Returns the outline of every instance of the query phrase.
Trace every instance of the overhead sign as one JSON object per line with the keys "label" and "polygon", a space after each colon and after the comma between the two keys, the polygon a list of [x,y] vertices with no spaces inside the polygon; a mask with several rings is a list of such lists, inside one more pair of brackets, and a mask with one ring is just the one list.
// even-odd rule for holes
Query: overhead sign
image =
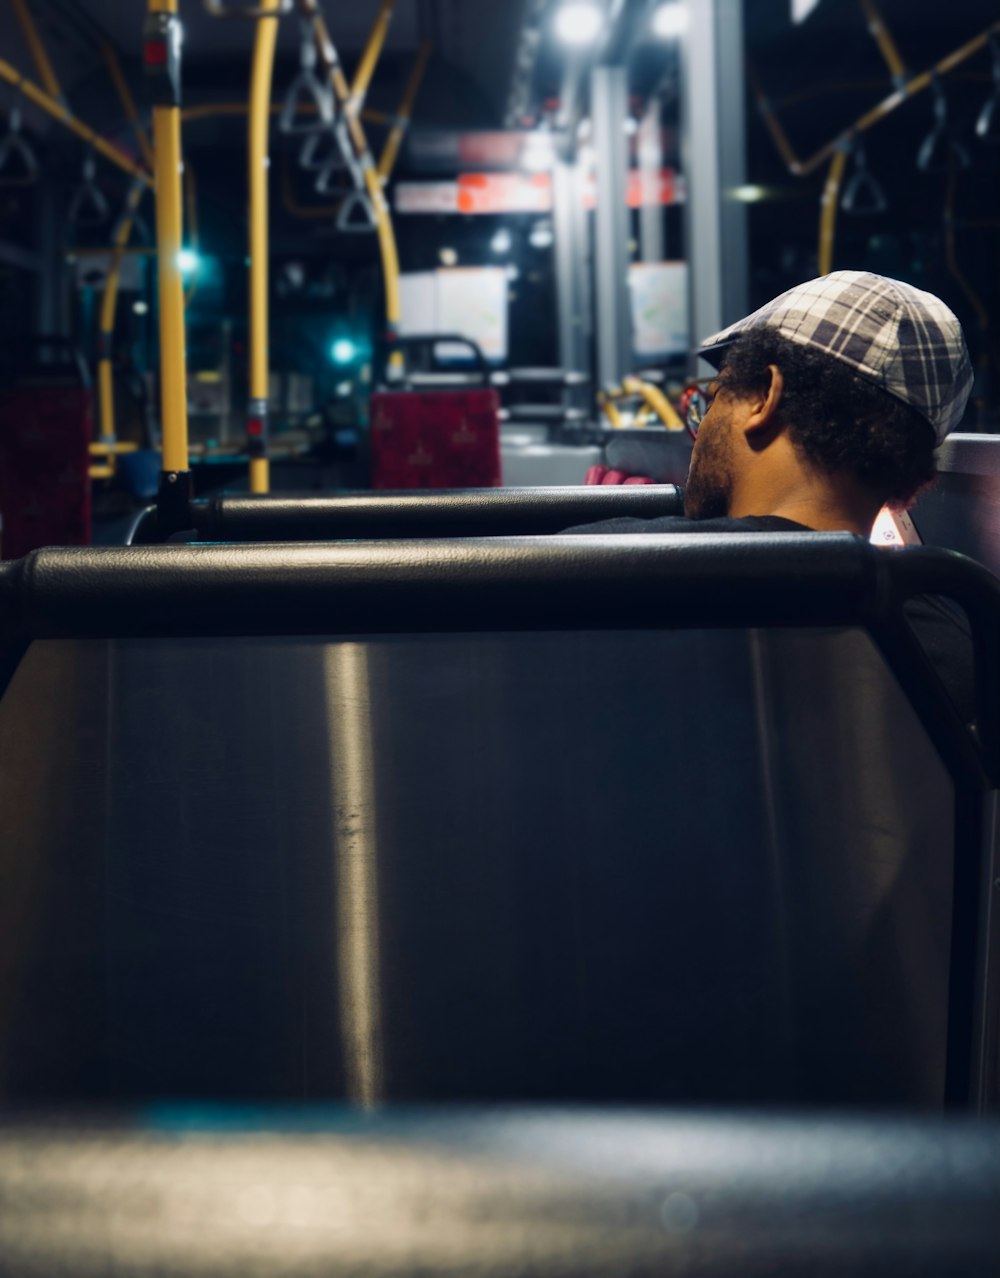
{"label": "overhead sign", "polygon": [[[547,214],[553,209],[552,181],[549,174],[484,173],[463,173],[455,182],[413,182],[397,184],[393,206],[398,214],[426,214],[459,213],[470,215],[523,214]],[[640,170],[629,170],[626,197],[629,208],[636,209],[654,203],[669,205],[685,202],[686,194],[684,179],[672,169],[664,168],[653,182]],[[592,173],[584,182],[582,196],[584,206],[590,209],[596,208],[596,179]]]}

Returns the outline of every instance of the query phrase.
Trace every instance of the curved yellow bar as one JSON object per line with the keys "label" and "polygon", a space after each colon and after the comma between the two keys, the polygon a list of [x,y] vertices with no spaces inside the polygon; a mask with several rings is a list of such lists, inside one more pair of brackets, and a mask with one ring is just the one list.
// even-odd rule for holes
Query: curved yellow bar
{"label": "curved yellow bar", "polygon": [[841,146],[834,154],[830,166],[827,179],[821,199],[820,234],[818,256],[820,277],[830,273],[832,269],[836,223],[839,205],[840,190],[848,153],[847,146]]}
{"label": "curved yellow bar", "polygon": [[63,105],[26,78],[9,63],[0,57],[0,79],[18,89],[30,102],[90,145],[108,161],[126,173],[149,186],[154,185],[151,175],[130,160],[103,137],[81,121]]}
{"label": "curved yellow bar", "polygon": [[137,180],[130,189],[124,212],[115,231],[112,253],[99,316],[100,352],[98,367],[100,438],[104,444],[113,444],[116,438],[112,367],[112,346],[122,261],[134,218],[145,189]]}
{"label": "curved yellow bar", "polygon": [[677,432],[682,432],[686,429],[683,422],[667,396],[659,387],[635,377],[626,377],[623,382],[623,388],[626,393],[638,395],[666,429]]}
{"label": "curved yellow bar", "polygon": [[391,131],[385,142],[378,164],[379,175],[383,184],[388,181],[395,166],[401,146],[410,122],[414,105],[425,75],[433,49],[433,43],[425,40],[422,44]]}
{"label": "curved yellow bar", "polygon": [[36,27],[25,0],[10,0],[19,24],[36,66],[40,78],[48,94],[60,102],[64,101],[62,90],[42,40]]}
{"label": "curved yellow bar", "polygon": [[351,88],[352,107],[356,110],[360,109],[366,96],[387,36],[395,6],[395,0],[381,0],[380,8],[358,67]]}
{"label": "curved yellow bar", "polygon": [[[250,336],[249,391],[250,418],[259,421],[263,432],[258,445],[266,449],[266,424],[269,383],[268,314],[269,219],[268,154],[272,77],[278,26],[277,20],[257,21],[253,55],[248,123],[250,296],[249,332]],[[266,455],[251,457],[249,480],[251,493],[269,492],[269,466]],[[278,14],[281,0],[261,0],[261,8],[268,13]]]}

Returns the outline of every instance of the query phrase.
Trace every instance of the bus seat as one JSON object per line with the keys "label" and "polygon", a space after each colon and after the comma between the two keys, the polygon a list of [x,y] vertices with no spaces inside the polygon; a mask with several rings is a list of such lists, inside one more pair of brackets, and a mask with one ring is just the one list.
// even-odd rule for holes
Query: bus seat
{"label": "bus seat", "polygon": [[[6,889],[0,897],[0,1058],[6,1095],[15,1101],[186,1098],[468,1102],[521,1101],[883,1104],[937,1108],[946,1101],[980,1104],[995,1083],[996,1044],[974,1049],[982,1007],[978,815],[994,792],[946,699],[920,684],[887,637],[892,611],[908,591],[951,586],[994,645],[997,588],[980,569],[930,550],[883,552],[847,535],[599,538],[43,552],[0,572],[0,639],[31,643],[0,705],[0,838]],[[973,1059],[993,1061],[972,1098]],[[983,744],[992,739],[995,705],[981,716]]]}

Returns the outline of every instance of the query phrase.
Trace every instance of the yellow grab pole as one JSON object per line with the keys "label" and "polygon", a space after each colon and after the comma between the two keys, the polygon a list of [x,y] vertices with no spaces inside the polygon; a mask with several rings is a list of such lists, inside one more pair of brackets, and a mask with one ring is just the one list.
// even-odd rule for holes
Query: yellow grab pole
{"label": "yellow grab pole", "polygon": [[144,62],[153,95],[153,140],[155,157],[157,258],[158,270],[163,462],[158,506],[161,535],[166,535],[189,526],[191,486],[188,443],[187,390],[183,284],[179,260],[182,241],[182,165],[180,127],[180,31],[176,0],[148,0],[148,16],[144,36]]}
{"label": "yellow grab pole", "polygon": [[113,248],[101,306],[99,322],[98,377],[100,423],[99,442],[107,448],[110,468],[113,474],[116,439],[112,360],[112,347],[121,268],[124,252],[138,207],[145,189],[142,183],[135,181],[130,188],[125,209],[113,236]]}
{"label": "yellow grab pole", "polygon": [[856,135],[865,132],[890,114],[910,98],[926,89],[934,82],[934,78],[946,75],[988,45],[992,36],[1000,34],[1000,20],[944,57],[930,69],[910,77],[904,85],[882,100],[852,123],[848,128],[825,144],[806,160],[801,160],[793,150],[766,97],[758,85],[754,86],[758,105],[777,148],[790,171],[797,176],[807,176],[835,154],[844,134]]}
{"label": "yellow grab pole", "polygon": [[351,89],[352,108],[359,110],[364,101],[384,46],[395,7],[395,0],[381,0],[380,7],[352,84]]}
{"label": "yellow grab pole", "polygon": [[906,80],[906,69],[890,32],[873,0],[860,0],[870,33],[876,42],[886,64],[896,88],[903,88]]}
{"label": "yellow grab pole", "polygon": [[109,75],[143,157],[144,162],[149,168],[153,167],[154,161],[151,143],[139,115],[134,98],[125,79],[116,50],[108,41],[102,41],[101,50]]}
{"label": "yellow grab pole", "polygon": [[271,92],[280,0],[261,0],[262,18],[257,21],[253,55],[248,122],[250,295],[250,352],[247,445],[250,458],[249,483],[251,493],[268,493],[270,486],[269,463],[267,453],[268,425],[269,365],[268,335],[269,223],[268,151]]}
{"label": "yellow grab pole", "polygon": [[824,276],[830,273],[832,269],[835,233],[841,185],[849,149],[846,140],[842,140],[832,158],[821,200],[820,232],[818,258],[819,262],[819,275]]}
{"label": "yellow grab pole", "polygon": [[414,105],[425,75],[433,48],[432,42],[425,40],[421,45],[416,61],[391,131],[386,140],[379,160],[378,169],[380,178],[384,185],[389,179],[395,166],[404,137],[409,126]]}
{"label": "yellow grab pole", "polygon": [[398,251],[390,212],[383,193],[382,184],[370,152],[358,109],[352,99],[351,91],[316,0],[299,0],[299,10],[311,26],[320,65],[328,76],[336,103],[343,110],[355,159],[361,172],[365,191],[369,198],[375,220],[382,264],[386,317],[386,337],[390,350],[390,368],[397,370],[402,367],[402,354],[396,348],[401,312]]}
{"label": "yellow grab pole", "polygon": [[668,430],[679,432],[685,431],[686,427],[668,397],[659,387],[635,377],[626,377],[623,381],[623,388],[627,394],[636,394]]}
{"label": "yellow grab pole", "polygon": [[12,0],[12,5],[44,88],[49,95],[60,103],[65,101],[62,90],[25,0]]}
{"label": "yellow grab pole", "polygon": [[9,63],[0,58],[0,79],[21,91],[25,97],[41,110],[86,142],[111,163],[132,177],[139,179],[149,187],[154,183],[151,175],[126,157],[112,144],[72,114],[67,108],[22,75]]}

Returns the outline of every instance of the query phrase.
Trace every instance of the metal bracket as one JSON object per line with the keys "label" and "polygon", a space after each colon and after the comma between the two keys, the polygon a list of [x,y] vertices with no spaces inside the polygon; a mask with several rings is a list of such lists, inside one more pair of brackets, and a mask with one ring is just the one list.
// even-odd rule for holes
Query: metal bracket
{"label": "metal bracket", "polygon": [[845,213],[857,215],[870,215],[882,213],[888,208],[888,202],[883,190],[868,168],[863,142],[859,138],[854,145],[855,170],[845,186],[841,200],[841,208]]}

